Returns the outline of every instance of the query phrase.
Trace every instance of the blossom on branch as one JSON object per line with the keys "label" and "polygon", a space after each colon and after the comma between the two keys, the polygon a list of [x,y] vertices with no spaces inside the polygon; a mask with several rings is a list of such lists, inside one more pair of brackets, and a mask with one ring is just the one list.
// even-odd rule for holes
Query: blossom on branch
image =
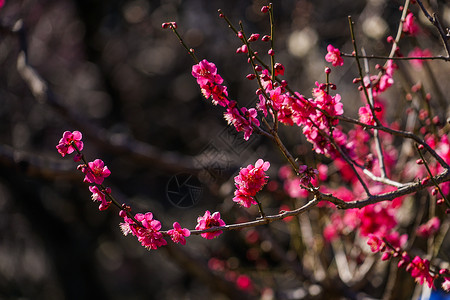
{"label": "blossom on branch", "polygon": [[[65,131],[57,146],[56,147],[58,151],[63,157],[67,154],[69,154],[73,153],[76,149],[77,147],[80,152],[83,148],[82,136],[81,132],[77,131],[69,132],[71,131]],[[75,144],[76,148],[74,146]]]}
{"label": "blossom on branch", "polygon": [[180,244],[185,245],[186,243],[186,239],[184,238],[190,236],[190,231],[186,228],[181,228],[180,224],[178,222],[174,222],[173,225],[174,229],[172,229],[167,232],[170,236],[173,242],[178,243],[182,243]]}
{"label": "blossom on branch", "polygon": [[92,162],[88,162],[88,166],[84,165],[80,165],[79,168],[85,175],[84,182],[100,184],[102,184],[104,180],[104,178],[108,177],[111,173],[107,166],[105,166],[103,161],[101,159],[97,159]]}
{"label": "blossom on branch", "polygon": [[327,47],[327,49],[328,53],[326,54],[325,59],[327,62],[331,62],[333,66],[341,66],[345,63],[344,62],[340,54],[340,52],[338,48],[333,48],[335,47],[330,44]]}
{"label": "blossom on branch", "polygon": [[413,14],[414,13],[409,13],[406,17],[404,22],[403,25],[403,32],[412,36],[416,36],[419,31],[419,28],[416,22],[415,23],[415,18]]}
{"label": "blossom on branch", "polygon": [[430,289],[433,285],[434,278],[430,273],[430,263],[427,259],[423,259],[418,256],[417,255],[407,267],[407,271],[409,271],[410,272],[412,277],[414,277],[417,283],[423,284],[426,282],[429,288],[430,286]]}
{"label": "blossom on branch", "polygon": [[[197,230],[203,230],[211,228],[225,226],[225,222],[220,218],[220,213],[216,212],[211,215],[211,213],[207,210],[204,215],[205,216],[199,216],[197,219],[197,226],[194,228]],[[217,230],[219,231],[214,231],[202,233],[201,236],[206,239],[212,239],[222,234],[222,230]]]}
{"label": "blossom on branch", "polygon": [[125,223],[121,223],[120,226],[124,235],[128,235],[130,233],[135,236],[136,236],[141,245],[148,249],[148,250],[155,249],[167,244],[166,240],[163,238],[163,234],[160,232],[161,226],[160,221],[153,219],[153,214],[150,212],[143,214],[136,214],[135,219],[140,222],[143,226],[140,226],[131,219],[126,216],[124,218]]}
{"label": "blossom on branch", "polygon": [[270,162],[265,162],[261,159],[259,159],[254,166],[250,164],[247,167],[240,170],[239,175],[234,178],[236,187],[235,196],[232,200],[247,208],[253,204],[257,204],[253,197],[258,193],[267,182],[268,177],[265,172],[270,168]]}
{"label": "blossom on branch", "polygon": [[104,191],[100,190],[97,186],[89,186],[89,189],[92,194],[92,200],[96,201],[100,201],[99,209],[100,211],[105,210],[110,206],[111,202],[106,200],[106,193],[110,193],[110,191],[108,190]]}

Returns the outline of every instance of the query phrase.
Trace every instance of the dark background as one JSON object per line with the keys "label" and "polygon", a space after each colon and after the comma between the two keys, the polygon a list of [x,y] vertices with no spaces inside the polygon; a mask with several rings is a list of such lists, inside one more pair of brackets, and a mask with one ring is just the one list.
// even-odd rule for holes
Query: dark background
{"label": "dark background", "polygon": [[[0,39],[0,207],[0,299],[219,299],[247,297],[245,293],[236,294],[236,287],[226,279],[226,272],[210,272],[206,265],[210,256],[225,260],[230,271],[242,273],[272,273],[258,283],[258,291],[247,295],[253,298],[270,285],[280,298],[297,299],[292,292],[306,280],[291,270],[284,257],[273,253],[274,245],[284,246],[290,244],[284,223],[259,232],[272,244],[263,264],[258,266],[246,259],[245,232],[229,232],[210,242],[197,236],[191,237],[185,247],[174,246],[148,252],[132,237],[123,237],[118,225],[120,221],[115,208],[100,213],[71,158],[61,158],[55,147],[65,130],[80,130],[84,133],[85,153],[89,160],[103,159],[113,174],[105,181],[119,200],[132,206],[134,212],[152,211],[167,230],[175,220],[192,229],[205,210],[220,211],[227,224],[253,217],[257,211],[250,210],[248,215],[232,203],[233,184],[232,177],[240,167],[254,162],[261,157],[271,162],[270,177],[276,180],[277,168],[284,162],[277,149],[263,137],[253,137],[248,144],[241,144],[242,135],[226,128],[222,108],[213,106],[202,98],[198,87],[190,72],[193,62],[171,31],[160,28],[163,22],[176,21],[187,44],[194,48],[197,56],[214,62],[227,85],[230,96],[242,105],[254,104],[256,84],[244,78],[250,71],[245,56],[234,54],[240,42],[217,15],[220,7],[236,26],[241,19],[247,33],[270,34],[268,17],[259,12],[265,1],[173,1],[35,0],[7,1],[0,13],[1,32]],[[395,34],[401,13],[398,8],[400,1],[284,1],[275,1],[275,47],[277,60],[286,66],[285,77],[294,88],[309,97],[315,81],[323,82],[326,46],[330,43],[348,53],[352,52],[347,16],[351,14],[356,24],[358,40],[368,53],[387,54],[390,49],[384,37]],[[201,195],[187,209],[174,206],[167,198],[168,183],[176,174],[191,174],[200,181]],[[359,97],[351,82],[358,72],[353,62],[346,60],[345,66],[332,73],[331,80],[338,86],[347,116],[356,117]],[[50,97],[43,99],[34,96],[16,68],[18,54],[26,48],[29,63],[48,84]],[[281,134],[295,156],[308,154],[313,159],[309,144],[304,144],[298,128],[285,128]],[[426,28],[418,42],[439,54],[444,54],[433,28]],[[339,284],[329,283],[329,297],[355,298],[359,291],[347,291]],[[388,111],[393,120],[401,114],[395,103],[398,91],[394,90],[388,103],[394,103]],[[433,9],[449,14],[448,2],[432,2]],[[23,30],[17,33],[9,31],[19,19],[23,21]],[[448,77],[448,68],[433,62],[431,66]],[[259,41],[256,47],[264,54],[269,46]],[[269,202],[269,210],[277,211],[279,204]],[[414,43],[405,41],[405,54]],[[449,84],[443,85],[444,93],[449,91]]]}

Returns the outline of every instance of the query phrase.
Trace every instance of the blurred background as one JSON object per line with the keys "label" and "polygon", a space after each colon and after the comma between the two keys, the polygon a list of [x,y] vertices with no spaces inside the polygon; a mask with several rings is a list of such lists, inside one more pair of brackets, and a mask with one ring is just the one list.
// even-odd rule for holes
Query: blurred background
{"label": "blurred background", "polygon": [[[244,106],[255,105],[257,84],[244,78],[250,71],[246,56],[234,54],[240,42],[216,12],[220,7],[236,26],[242,19],[246,33],[270,34],[269,19],[259,11],[266,1],[172,0],[157,1],[143,0],[122,1],[114,0],[9,0],[0,11],[0,202],[0,299],[7,299],[336,299],[362,299],[366,294],[378,299],[384,295],[376,289],[387,284],[382,279],[378,286],[372,282],[350,289],[338,281],[312,282],[300,264],[292,264],[295,258],[290,248],[289,222],[282,222],[258,229],[226,233],[211,242],[196,236],[190,237],[186,247],[176,245],[148,252],[132,237],[123,237],[119,227],[120,220],[114,207],[102,213],[91,200],[88,188],[71,158],[61,158],[55,147],[65,130],[79,130],[84,134],[85,154],[90,161],[101,157],[112,172],[105,182],[120,201],[131,205],[133,212],[153,212],[165,229],[171,228],[174,220],[191,230],[205,210],[220,211],[224,220],[229,223],[253,219],[257,211],[239,209],[232,201],[233,179],[240,167],[262,158],[271,162],[269,189],[274,195],[263,197],[270,213],[276,213],[286,197],[277,179],[277,169],[285,163],[278,150],[265,138],[254,136],[245,144],[241,135],[226,126],[221,107],[214,107],[202,97],[195,80],[190,73],[193,62],[171,31],[160,28],[163,22],[176,21],[180,33],[199,58],[205,58],[215,63],[227,86],[230,96]],[[370,54],[388,55],[390,48],[385,37],[396,34],[402,1],[392,0],[348,1],[274,0],[276,60],[286,67],[285,77],[292,87],[309,98],[315,81],[324,82],[326,46],[330,43],[347,53],[352,52],[347,16],[351,15],[356,24],[358,42]],[[358,75],[354,62],[347,60],[344,66],[331,74],[331,81],[337,85],[347,115],[356,118],[361,97],[351,82]],[[418,39],[402,41],[401,48],[405,55],[416,45],[429,49],[436,55],[444,54],[439,38],[425,19],[419,18],[422,30]],[[283,128],[282,136],[292,153],[310,161],[318,160],[303,139],[298,128]],[[438,78],[448,82],[432,92],[437,99],[450,92],[448,83],[449,67],[434,61],[429,63]],[[402,91],[394,90],[385,95],[391,120],[401,117],[403,112],[397,106]],[[443,24],[450,25],[450,7],[447,1],[429,1],[430,10],[439,12]],[[36,74],[29,69],[20,69],[23,53],[42,81],[31,80]],[[268,45],[258,41],[255,47],[262,53],[267,53]],[[408,72],[420,74],[407,63],[399,64]],[[190,185],[178,186],[175,180],[187,181]],[[446,108],[439,111],[444,120],[446,116]],[[248,283],[247,275],[258,279]],[[417,16],[418,7],[411,7]]]}

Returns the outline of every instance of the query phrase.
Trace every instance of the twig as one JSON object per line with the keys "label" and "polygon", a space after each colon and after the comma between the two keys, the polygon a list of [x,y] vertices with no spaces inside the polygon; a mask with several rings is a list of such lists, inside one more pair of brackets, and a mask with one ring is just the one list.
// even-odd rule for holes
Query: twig
{"label": "twig", "polygon": [[[228,225],[217,227],[201,230],[191,230],[191,235],[197,235],[208,232],[220,231],[224,231],[235,230],[244,228],[253,227],[266,224],[292,216],[296,216],[309,210],[316,206],[320,200],[320,199],[316,197],[303,206],[297,209],[290,211],[284,211],[278,214],[274,215],[267,215],[264,219],[260,219],[252,221]],[[166,232],[160,231],[164,234]]]}
{"label": "twig", "polygon": [[[359,55],[359,58],[370,59],[392,60],[439,60],[450,61],[450,58],[445,56],[418,56],[398,57],[391,57],[379,55]],[[352,54],[341,52],[341,56],[346,57],[356,57]]]}
{"label": "twig", "polygon": [[447,53],[447,57],[446,61],[450,61],[450,47],[448,41],[449,37],[447,35],[444,31],[442,26],[436,13],[433,13],[433,16],[431,16],[424,6],[421,0],[416,0],[419,5],[422,11],[427,18],[432,24],[432,25],[436,27],[438,31],[445,48]]}

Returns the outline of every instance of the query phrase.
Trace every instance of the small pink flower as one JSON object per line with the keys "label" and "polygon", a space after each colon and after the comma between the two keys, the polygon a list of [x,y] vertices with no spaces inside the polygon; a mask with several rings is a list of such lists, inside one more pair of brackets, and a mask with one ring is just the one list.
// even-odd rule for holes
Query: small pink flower
{"label": "small pink flower", "polygon": [[[432,55],[431,51],[429,49],[425,49],[423,50],[418,47],[415,47],[410,53],[409,51],[408,57],[431,57]],[[419,59],[412,59],[414,60],[410,60],[410,64],[417,69],[421,69],[421,68],[423,64],[423,60]]]}
{"label": "small pink flower", "polygon": [[418,227],[416,231],[417,235],[422,237],[427,238],[437,233],[440,227],[440,221],[438,217],[434,217],[431,219],[426,223]]}
{"label": "small pink flower", "polygon": [[419,32],[419,28],[415,21],[415,17],[414,17],[413,13],[409,13],[406,17],[404,22],[403,25],[403,32],[404,32],[412,36],[415,36]]}
{"label": "small pink flower", "polygon": [[255,117],[257,117],[257,112],[255,108],[248,109],[244,107],[239,110],[239,109],[235,107],[235,103],[229,102],[227,110],[224,114],[225,121],[226,119],[229,124],[233,124],[238,132],[244,131],[244,139],[247,140],[249,139],[253,132],[253,126],[260,126],[259,120]]}
{"label": "small pink flower", "polygon": [[239,175],[234,178],[236,187],[235,196],[233,199],[233,201],[247,208],[248,208],[252,205],[258,204],[253,197],[259,192],[266,183],[268,177],[265,173],[270,166],[270,162],[265,162],[261,159],[259,159],[254,166],[250,164],[245,168],[241,169]]}
{"label": "small pink flower", "polygon": [[370,247],[372,252],[374,252],[374,253],[382,251],[385,247],[385,243],[380,239],[376,236],[372,234],[368,234],[369,238],[367,242],[367,243]]}
{"label": "small pink flower", "polygon": [[442,289],[447,292],[450,292],[450,277],[446,277],[445,279],[444,277],[444,282],[442,284]]}
{"label": "small pink flower", "polygon": [[338,48],[334,48],[331,44],[327,46],[327,50],[328,52],[325,57],[325,60],[332,63],[333,66],[342,66],[344,62],[340,54],[340,52]]}
{"label": "small pink flower", "polygon": [[81,170],[85,175],[84,182],[100,184],[102,184],[104,180],[104,178],[108,177],[111,173],[107,166],[105,166],[103,161],[101,159],[97,159],[92,162],[88,162],[88,167],[84,166],[81,166]]}
{"label": "small pink flower", "polygon": [[173,225],[174,229],[169,230],[168,233],[171,237],[172,241],[176,243],[180,243],[183,245],[187,244],[186,243],[186,239],[184,238],[190,236],[190,231],[186,228],[181,228],[180,224],[178,222],[174,222]]}
{"label": "small pink flower", "polygon": [[192,67],[192,74],[196,79],[197,77],[197,82],[200,86],[205,85],[210,82],[213,83],[218,84],[222,84],[223,80],[221,76],[217,74],[217,69],[214,63],[211,63],[204,59],[197,64]]}
{"label": "small pink flower", "polygon": [[148,212],[145,214],[136,214],[135,219],[141,223],[143,227],[139,226],[131,219],[127,217],[124,218],[125,222],[120,224],[125,236],[130,233],[137,237],[142,246],[146,247],[148,250],[155,249],[167,244],[167,243],[162,234],[159,230],[161,229],[161,224],[158,220],[154,220],[152,212]]}
{"label": "small pink flower", "polygon": [[63,157],[67,154],[71,154],[72,153],[76,150],[74,146],[75,145],[78,149],[80,152],[83,148],[82,136],[81,132],[77,131],[69,132],[71,131],[65,131],[62,138],[60,139],[59,143],[56,147],[58,151]]}
{"label": "small pink flower", "polygon": [[236,280],[236,284],[239,289],[246,291],[252,290],[252,287],[253,289],[251,278],[246,275],[239,275]]}
{"label": "small pink flower", "polygon": [[89,190],[91,191],[92,195],[92,200],[96,201],[100,201],[101,203],[99,206],[99,210],[105,210],[109,207],[111,203],[110,201],[106,201],[106,192],[108,191],[102,191],[96,186],[89,186]]}
{"label": "small pink flower", "polygon": [[248,208],[252,205],[256,205],[257,203],[253,197],[245,194],[241,191],[239,190],[235,190],[235,196],[233,197],[233,201],[239,204],[244,207]]}
{"label": "small pink flower", "polygon": [[433,285],[434,278],[430,275],[430,269],[429,271],[430,263],[428,260],[420,258],[419,256],[416,256],[413,260],[408,266],[407,269],[411,274],[411,276],[415,278],[416,282],[423,284],[425,281],[431,289]]}
{"label": "small pink flower", "polygon": [[302,185],[308,186],[311,182],[319,173],[317,169],[312,168],[308,167],[305,165],[300,165],[299,168],[298,172],[301,177],[300,181]]}
{"label": "small pink flower", "polygon": [[[220,213],[216,212],[211,215],[211,213],[207,210],[203,216],[198,217],[197,221],[198,223],[196,227],[194,228],[197,230],[203,230],[211,228],[225,226],[225,222],[220,218]],[[202,237],[206,239],[212,239],[222,234],[222,230],[217,230],[219,231],[206,232],[201,234]]]}

